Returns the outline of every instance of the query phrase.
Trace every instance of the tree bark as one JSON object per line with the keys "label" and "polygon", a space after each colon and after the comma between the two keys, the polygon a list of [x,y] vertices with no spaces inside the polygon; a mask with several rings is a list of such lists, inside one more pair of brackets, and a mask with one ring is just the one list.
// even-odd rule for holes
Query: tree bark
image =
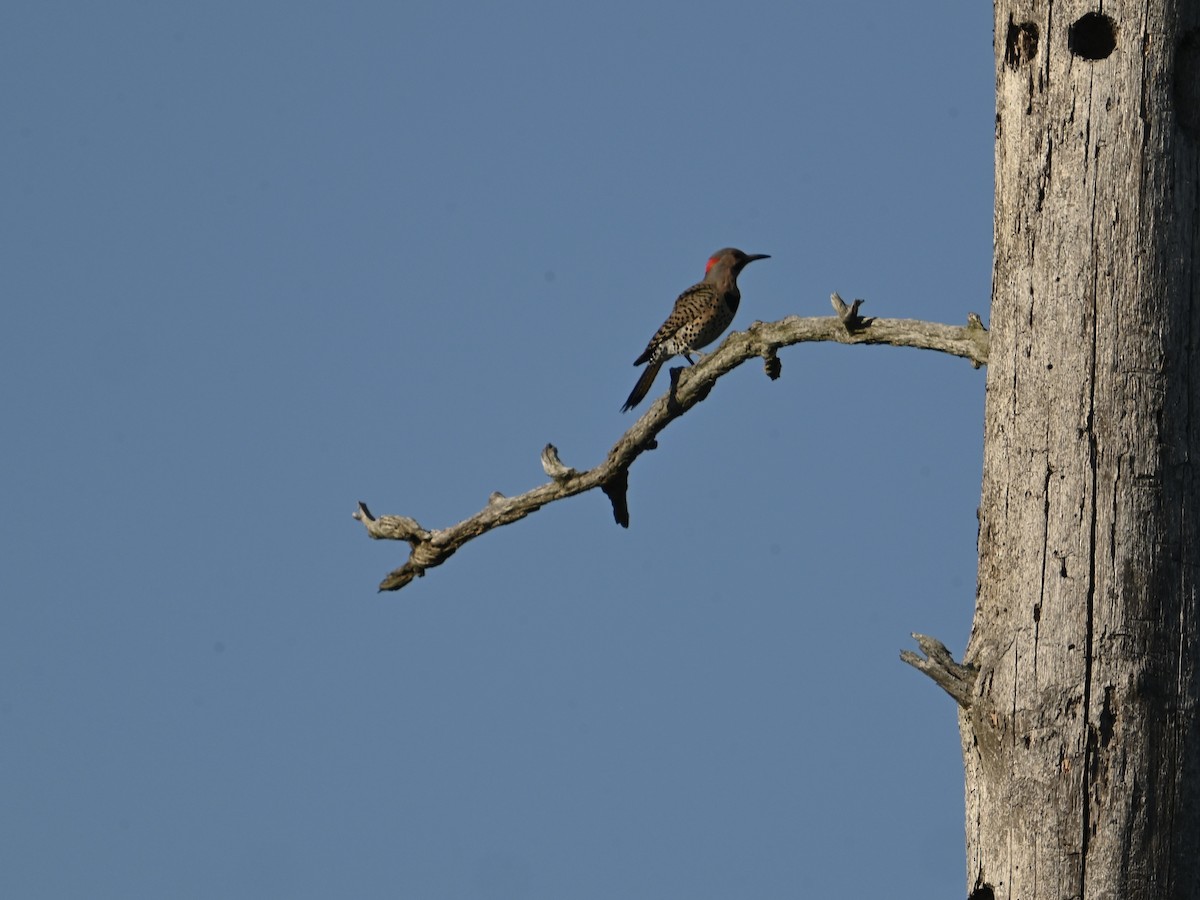
{"label": "tree bark", "polygon": [[959,713],[966,777],[968,890],[973,898],[1200,898],[1200,757],[1197,596],[1200,579],[1200,492],[1193,455],[1200,447],[1200,254],[1198,138],[1200,134],[1200,0],[1122,0],[1097,7],[1046,0],[1014,0],[995,4],[995,47],[997,78],[995,252],[979,545],[979,587],[974,625],[964,663],[979,669],[970,701]]}

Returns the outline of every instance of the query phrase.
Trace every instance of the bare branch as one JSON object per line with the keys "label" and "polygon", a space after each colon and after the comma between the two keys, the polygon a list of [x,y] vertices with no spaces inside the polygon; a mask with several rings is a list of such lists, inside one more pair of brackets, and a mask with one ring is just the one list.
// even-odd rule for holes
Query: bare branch
{"label": "bare branch", "polygon": [[403,515],[374,518],[362,502],[353,516],[364,524],[370,538],[408,541],[412,549],[409,560],[381,581],[380,591],[397,590],[449,558],[461,545],[497,527],[518,521],[548,503],[599,488],[610,498],[616,523],[629,527],[627,492],[629,467],[638,456],[657,447],[657,434],[707,396],[719,378],[751,358],[762,357],[767,376],[776,380],[781,374],[780,348],[811,341],[834,341],[847,344],[888,344],[940,351],[968,359],[977,368],[987,362],[989,335],[975,313],[963,327],[921,321],[858,317],[861,299],[848,306],[835,293],[832,298],[837,317],[805,318],[794,316],[770,323],[754,322],[746,331],[731,333],[716,350],[691,367],[670,368],[671,386],[613,446],[602,463],[582,473],[563,464],[554,445],[548,443],[541,453],[542,467],[552,481],[512,498],[494,492],[480,512],[446,529],[429,531]]}
{"label": "bare branch", "polygon": [[978,671],[975,667],[957,663],[943,643],[929,636],[913,632],[912,637],[916,640],[924,656],[910,650],[903,650],[900,655],[901,659],[928,676],[952,697],[961,708],[969,709],[972,703],[972,695]]}
{"label": "bare branch", "polygon": [[[864,300],[855,300],[849,308],[835,292],[830,298],[846,332],[840,337],[812,337],[799,340],[838,340],[843,343],[885,344],[941,351],[968,359],[976,369],[988,362],[990,336],[977,313],[969,312],[967,326],[957,326],[907,319],[861,318],[857,312]],[[782,324],[794,321],[792,317],[775,324]],[[798,320],[803,322],[824,321],[820,320]]]}

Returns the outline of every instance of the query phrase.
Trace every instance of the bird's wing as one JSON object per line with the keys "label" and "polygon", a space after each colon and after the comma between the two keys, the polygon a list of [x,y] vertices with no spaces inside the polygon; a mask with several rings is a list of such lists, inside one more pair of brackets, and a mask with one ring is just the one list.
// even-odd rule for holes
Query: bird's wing
{"label": "bird's wing", "polygon": [[696,317],[697,294],[706,284],[700,282],[687,289],[677,298],[670,314],[651,339],[646,348],[633,365],[640,365],[651,359],[656,349],[671,338],[682,328]]}

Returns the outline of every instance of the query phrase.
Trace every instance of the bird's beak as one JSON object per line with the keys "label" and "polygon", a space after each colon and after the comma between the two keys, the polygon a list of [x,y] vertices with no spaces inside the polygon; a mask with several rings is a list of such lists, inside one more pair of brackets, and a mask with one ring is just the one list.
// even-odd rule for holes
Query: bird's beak
{"label": "bird's beak", "polygon": [[755,254],[751,255],[746,255],[746,263],[757,260],[766,259],[770,259],[770,256],[766,254]]}

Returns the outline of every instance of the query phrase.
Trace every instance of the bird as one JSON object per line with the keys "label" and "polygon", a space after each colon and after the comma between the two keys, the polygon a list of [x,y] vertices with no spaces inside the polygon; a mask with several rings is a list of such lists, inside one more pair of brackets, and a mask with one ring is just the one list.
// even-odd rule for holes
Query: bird
{"label": "bird", "polygon": [[635,366],[647,364],[621,410],[629,411],[645,398],[663,364],[673,356],[682,355],[690,365],[693,361],[691,355],[720,336],[730,324],[738,308],[741,296],[736,279],[745,266],[753,261],[771,258],[765,254],[747,254],[737,248],[724,248],[711,255],[707,262],[704,279],[686,290],[677,298],[671,313],[651,339],[643,353],[633,362]]}

